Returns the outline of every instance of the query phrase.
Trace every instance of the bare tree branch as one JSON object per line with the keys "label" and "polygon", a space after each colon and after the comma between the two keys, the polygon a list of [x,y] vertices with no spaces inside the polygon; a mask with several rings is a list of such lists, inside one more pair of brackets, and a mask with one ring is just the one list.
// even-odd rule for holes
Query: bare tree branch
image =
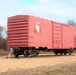
{"label": "bare tree branch", "polygon": [[0,39],[2,39],[2,34],[3,28],[4,27],[0,26]]}
{"label": "bare tree branch", "polygon": [[76,22],[73,20],[69,20],[66,22],[70,25],[71,25],[75,26],[76,24]]}

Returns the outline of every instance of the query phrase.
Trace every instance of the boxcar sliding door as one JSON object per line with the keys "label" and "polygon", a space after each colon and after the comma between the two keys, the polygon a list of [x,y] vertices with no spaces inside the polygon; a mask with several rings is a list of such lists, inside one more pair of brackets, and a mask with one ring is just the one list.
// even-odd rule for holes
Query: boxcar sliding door
{"label": "boxcar sliding door", "polygon": [[52,48],[56,48],[54,49],[58,48],[56,49],[61,48],[62,48],[62,24],[61,24],[54,22],[52,24]]}

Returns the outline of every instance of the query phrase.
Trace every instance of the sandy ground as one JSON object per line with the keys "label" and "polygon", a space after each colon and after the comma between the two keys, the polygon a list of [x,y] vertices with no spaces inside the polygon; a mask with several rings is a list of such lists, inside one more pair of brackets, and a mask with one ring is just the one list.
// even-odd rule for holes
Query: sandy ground
{"label": "sandy ground", "polygon": [[44,55],[43,57],[41,56],[34,58],[17,58],[19,59],[15,58],[7,59],[6,56],[0,56],[0,71],[3,72],[4,72],[8,70],[22,69],[29,69],[43,66],[51,66],[59,64],[69,64],[75,62],[76,62],[76,54],[74,54],[70,56],[69,55],[65,56],[61,56],[47,55],[49,56]]}

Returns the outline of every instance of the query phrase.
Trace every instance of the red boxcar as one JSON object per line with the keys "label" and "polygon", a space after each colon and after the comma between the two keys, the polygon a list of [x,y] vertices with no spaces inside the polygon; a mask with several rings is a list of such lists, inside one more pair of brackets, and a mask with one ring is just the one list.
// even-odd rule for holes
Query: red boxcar
{"label": "red boxcar", "polygon": [[51,51],[51,50],[57,55],[59,52],[62,56],[63,52],[66,56],[67,53],[71,54],[74,51],[72,51],[76,46],[76,27],[71,25],[68,25],[60,23],[46,19],[36,17],[27,15],[18,15],[10,17],[8,19],[8,31],[7,46],[8,49],[13,48],[13,55],[14,53],[15,57],[19,57],[17,56],[23,54],[25,56],[29,56],[30,54],[34,56],[38,55],[40,50],[47,51]]}

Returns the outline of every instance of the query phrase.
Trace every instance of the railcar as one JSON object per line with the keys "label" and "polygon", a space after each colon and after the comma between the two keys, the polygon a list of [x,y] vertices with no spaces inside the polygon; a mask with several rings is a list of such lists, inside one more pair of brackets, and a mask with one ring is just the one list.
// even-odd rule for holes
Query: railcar
{"label": "railcar", "polygon": [[76,27],[74,26],[61,23],[46,19],[41,18],[28,15],[18,15],[10,17],[8,19],[8,24],[7,28],[8,26],[7,30],[8,28],[7,48],[9,51],[11,47],[12,49],[13,47],[13,55],[14,53],[15,57],[19,57],[18,56],[23,54],[26,57],[30,56],[29,55],[33,56],[37,56],[39,53],[39,51],[50,51],[48,52],[52,51],[56,54],[54,55],[58,55],[58,53],[66,55],[67,54],[71,55],[71,54],[76,47]]}

